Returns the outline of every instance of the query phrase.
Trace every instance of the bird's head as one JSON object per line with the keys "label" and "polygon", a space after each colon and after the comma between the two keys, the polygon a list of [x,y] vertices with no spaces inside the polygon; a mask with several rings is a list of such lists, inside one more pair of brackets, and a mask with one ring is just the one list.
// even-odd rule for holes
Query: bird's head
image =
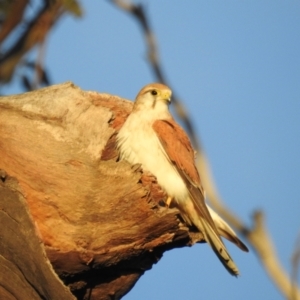
{"label": "bird's head", "polygon": [[143,110],[156,109],[154,110],[160,109],[164,109],[162,110],[168,109],[168,105],[170,104],[171,100],[172,91],[165,85],[158,83],[153,83],[147,85],[141,89],[136,98],[134,106],[134,110]]}

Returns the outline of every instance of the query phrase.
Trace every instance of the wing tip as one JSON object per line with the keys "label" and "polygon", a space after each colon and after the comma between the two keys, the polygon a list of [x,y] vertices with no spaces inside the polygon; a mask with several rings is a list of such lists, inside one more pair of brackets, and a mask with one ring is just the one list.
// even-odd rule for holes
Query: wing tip
{"label": "wing tip", "polygon": [[213,250],[220,261],[228,272],[232,275],[236,277],[238,277],[239,273],[239,271],[236,265],[227,250],[222,240],[221,239],[210,226],[209,224],[204,221],[204,222],[201,223],[204,225],[205,231],[205,236],[206,240]]}

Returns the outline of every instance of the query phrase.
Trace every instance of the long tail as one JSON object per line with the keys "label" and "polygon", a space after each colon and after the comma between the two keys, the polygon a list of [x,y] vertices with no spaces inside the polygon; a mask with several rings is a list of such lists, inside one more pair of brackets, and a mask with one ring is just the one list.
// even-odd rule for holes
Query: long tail
{"label": "long tail", "polygon": [[193,197],[187,199],[183,202],[179,203],[178,208],[179,208],[184,219],[188,224],[194,224],[200,232],[202,232],[206,241],[211,247],[221,262],[231,275],[237,276],[239,273],[238,269],[228,252],[223,242],[220,237],[216,224],[211,216],[205,203],[200,207],[201,203],[199,204],[193,200]]}
{"label": "long tail", "polygon": [[205,219],[201,218],[199,218],[197,224],[195,224],[198,228],[204,235],[205,239],[211,247],[223,265],[231,275],[238,276],[239,274],[238,268],[232,259],[220,237],[217,235],[215,231]]}

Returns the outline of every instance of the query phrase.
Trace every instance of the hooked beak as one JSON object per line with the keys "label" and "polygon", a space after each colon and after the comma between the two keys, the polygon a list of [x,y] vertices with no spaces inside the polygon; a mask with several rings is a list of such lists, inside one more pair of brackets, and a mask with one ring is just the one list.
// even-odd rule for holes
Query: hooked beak
{"label": "hooked beak", "polygon": [[161,99],[165,101],[169,104],[171,103],[171,98],[172,92],[168,90],[169,91],[166,91],[162,92],[161,97]]}

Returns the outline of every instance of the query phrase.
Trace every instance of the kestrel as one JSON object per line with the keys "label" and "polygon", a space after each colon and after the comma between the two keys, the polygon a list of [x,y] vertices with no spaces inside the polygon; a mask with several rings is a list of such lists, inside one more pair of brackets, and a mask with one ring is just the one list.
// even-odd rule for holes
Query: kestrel
{"label": "kestrel", "polygon": [[228,224],[210,208],[205,204],[204,190],[202,186],[199,174],[195,165],[194,151],[190,141],[186,133],[174,120],[168,109],[171,99],[172,92],[167,86],[157,83],[153,83],[148,85],[141,89],[137,96],[131,113],[120,130],[117,136],[117,143],[120,154],[120,158],[125,160],[132,164],[141,164],[142,168],[153,174],[157,179],[158,183],[168,196],[168,204],[172,201],[179,210],[184,221],[189,225],[194,225],[203,235],[205,240],[211,247],[227,270],[233,275],[237,276],[239,274],[238,269],[228,252],[220,236],[223,236],[235,244],[244,251],[248,251],[247,247],[242,243]]}

